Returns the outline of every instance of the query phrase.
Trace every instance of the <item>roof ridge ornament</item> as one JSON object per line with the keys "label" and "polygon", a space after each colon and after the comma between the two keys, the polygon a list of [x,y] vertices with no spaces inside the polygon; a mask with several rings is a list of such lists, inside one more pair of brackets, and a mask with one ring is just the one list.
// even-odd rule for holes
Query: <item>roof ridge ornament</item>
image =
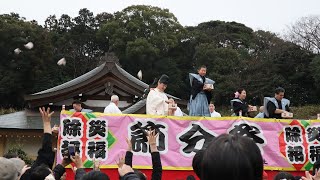
{"label": "roof ridge ornament", "polygon": [[116,53],[110,52],[106,52],[105,55],[100,57],[100,61],[104,63],[105,62],[106,62],[106,66],[108,66],[108,64],[112,64],[114,63],[121,67],[119,60],[119,58],[114,54]]}

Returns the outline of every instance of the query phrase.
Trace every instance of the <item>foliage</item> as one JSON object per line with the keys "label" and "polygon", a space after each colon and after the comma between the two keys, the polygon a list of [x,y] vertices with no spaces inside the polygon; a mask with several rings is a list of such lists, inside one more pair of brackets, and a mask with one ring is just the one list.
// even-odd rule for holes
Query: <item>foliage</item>
{"label": "foliage", "polygon": [[0,109],[0,115],[2,115],[12,113],[17,112],[17,110],[13,108],[7,108],[9,109],[1,108]]}
{"label": "foliage", "polygon": [[311,15],[313,16],[303,17],[298,20],[298,21],[293,24],[288,28],[288,32],[285,37],[290,41],[298,45],[308,51],[313,52],[319,54],[320,52],[320,40],[319,42],[320,34],[319,28],[320,24],[320,16],[318,15],[319,16]]}
{"label": "foliage", "polygon": [[[163,73],[170,76],[170,83],[167,92],[183,99],[189,99],[190,89],[188,73],[195,72],[198,66],[203,64],[207,66],[207,76],[216,81],[213,99],[217,105],[228,106],[237,88],[244,87],[247,91],[247,101],[254,105],[261,105],[264,96],[272,96],[274,88],[281,86],[286,89],[286,96],[292,101],[292,105],[297,106],[308,104],[316,104],[320,87],[320,58],[314,54],[315,51],[292,39],[284,39],[271,32],[263,31],[254,31],[249,27],[236,22],[212,21],[204,22],[192,27],[183,27],[174,15],[169,10],[150,6],[134,5],[112,14],[105,12],[95,15],[86,8],[80,10],[78,16],[74,17],[64,14],[59,18],[51,14],[46,20],[43,27],[34,22],[29,22],[15,13],[0,15],[0,106],[5,107],[24,108],[23,95],[40,91],[62,83],[84,74],[101,64],[99,57],[107,52],[115,52],[120,59],[120,63],[125,70],[134,75],[141,69],[143,73],[143,81],[149,84]],[[55,62],[64,57],[68,61],[66,66],[57,66]],[[36,45],[32,50],[25,49],[22,45],[30,41]],[[16,48],[20,48],[23,52],[18,55],[12,52]],[[316,26],[308,26],[309,30],[317,31]]]}
{"label": "foliage", "polygon": [[21,158],[27,165],[31,165],[33,162],[33,160],[28,156],[26,152],[24,152],[21,148],[17,147],[13,147],[9,149],[8,152],[8,153],[17,154],[19,158]]}

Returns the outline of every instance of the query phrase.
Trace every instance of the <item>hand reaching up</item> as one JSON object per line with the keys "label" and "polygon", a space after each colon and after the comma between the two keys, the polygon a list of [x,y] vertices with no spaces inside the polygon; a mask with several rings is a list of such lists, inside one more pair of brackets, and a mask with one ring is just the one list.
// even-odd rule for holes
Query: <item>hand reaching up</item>
{"label": "hand reaching up", "polygon": [[54,111],[50,112],[50,108],[46,108],[48,109],[46,111],[45,107],[40,107],[39,109],[43,122],[44,133],[52,134],[51,123],[50,125],[51,119],[52,114],[53,116]]}
{"label": "hand reaching up", "polygon": [[126,138],[127,146],[128,144],[127,151],[130,151],[131,153],[132,149],[132,146],[131,139]]}
{"label": "hand reaching up", "polygon": [[157,134],[156,135],[155,130],[151,131],[148,131],[148,137],[147,135],[148,143],[149,143],[151,152],[158,152],[157,146],[156,143],[157,139],[159,134]]}
{"label": "hand reaching up", "polygon": [[70,159],[74,162],[77,169],[82,168],[83,168],[83,163],[81,158],[79,154],[77,153],[76,152],[75,156],[71,156]]}
{"label": "hand reaching up", "polygon": [[50,107],[48,107],[46,111],[45,107],[39,107],[39,110],[42,117],[42,120],[45,122],[50,122],[51,120],[51,116],[53,115],[54,111],[50,112]]}
{"label": "hand reaching up", "polygon": [[119,168],[121,168],[124,164],[125,166],[125,158],[122,154],[121,158],[120,156],[118,162],[116,162]]}
{"label": "hand reaching up", "polygon": [[93,170],[96,171],[100,171],[100,160],[98,160],[94,158],[93,159],[93,164],[94,162],[93,166]]}
{"label": "hand reaching up", "polygon": [[305,174],[306,177],[302,177],[302,180],[320,180],[320,171],[318,170],[316,170],[316,172],[314,176],[313,176],[308,172],[310,171],[306,171]]}
{"label": "hand reaching up", "polygon": [[129,166],[125,164],[122,165],[122,166],[118,168],[119,175],[122,177],[126,174],[132,172],[134,172],[132,168]]}

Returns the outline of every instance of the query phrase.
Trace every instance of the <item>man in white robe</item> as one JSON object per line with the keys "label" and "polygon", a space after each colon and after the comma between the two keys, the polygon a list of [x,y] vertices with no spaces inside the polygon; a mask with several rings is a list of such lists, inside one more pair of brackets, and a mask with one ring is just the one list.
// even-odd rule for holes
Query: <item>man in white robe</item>
{"label": "man in white robe", "polygon": [[166,75],[162,75],[158,82],[157,88],[151,89],[147,97],[146,106],[146,114],[153,115],[167,115],[168,113],[168,98],[164,92],[167,87],[167,85],[169,81],[169,77]]}
{"label": "man in white robe", "polygon": [[116,95],[112,95],[111,98],[110,104],[104,109],[104,113],[111,114],[122,114],[121,110],[118,108],[119,102],[119,97]]}
{"label": "man in white robe", "polygon": [[221,117],[221,114],[216,111],[215,110],[215,106],[213,102],[212,101],[209,105],[209,109],[211,117]]}

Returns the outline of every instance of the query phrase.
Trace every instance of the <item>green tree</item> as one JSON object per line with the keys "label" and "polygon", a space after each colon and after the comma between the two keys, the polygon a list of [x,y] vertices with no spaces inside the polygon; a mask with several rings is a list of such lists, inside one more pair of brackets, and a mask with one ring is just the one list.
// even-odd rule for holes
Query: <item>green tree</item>
{"label": "green tree", "polygon": [[168,89],[170,92],[177,92],[177,89],[183,81],[179,68],[175,59],[170,56],[170,51],[178,46],[182,39],[182,35],[185,30],[179,23],[176,17],[166,9],[162,9],[157,7],[148,6],[144,6],[130,6],[121,11],[114,14],[114,19],[101,27],[98,33],[98,37],[106,38],[110,46],[110,51],[114,51],[120,59],[122,66],[130,73],[135,75],[141,68],[144,75],[144,81],[148,83],[152,82],[154,78],[159,76],[164,73],[168,74],[176,84],[172,83]]}
{"label": "green tree", "polygon": [[[23,98],[24,94],[32,93],[36,89],[38,90],[42,88],[42,85],[38,86],[36,83],[44,74],[48,73],[47,70],[52,64],[52,49],[48,33],[40,26],[30,22],[26,22],[20,18],[15,14],[14,16],[6,15],[1,15],[0,18],[0,67],[1,72],[0,79],[0,98],[2,102],[2,106],[9,107],[7,106],[20,107],[24,107],[24,102]],[[29,42],[34,42],[34,49],[26,49],[23,45]],[[22,51],[20,54],[15,54],[14,50],[19,47]]]}

